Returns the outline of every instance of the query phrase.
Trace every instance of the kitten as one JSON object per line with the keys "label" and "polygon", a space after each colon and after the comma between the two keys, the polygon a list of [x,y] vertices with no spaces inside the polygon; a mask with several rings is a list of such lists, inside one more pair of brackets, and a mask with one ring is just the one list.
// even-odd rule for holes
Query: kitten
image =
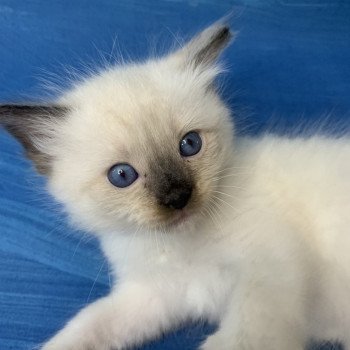
{"label": "kitten", "polygon": [[45,350],[117,350],[138,345],[152,339],[190,319],[204,318],[220,324],[219,330],[202,344],[201,350],[303,350],[310,339],[340,339],[350,350],[350,141],[345,138],[331,139],[321,136],[291,139],[268,135],[257,138],[234,137],[234,125],[228,109],[218,95],[214,82],[221,69],[216,61],[233,36],[225,24],[214,24],[178,50],[160,59],[108,69],[72,88],[56,104],[43,106],[7,105],[0,106],[0,119],[5,128],[20,140],[40,173],[47,175],[49,190],[67,209],[76,225],[97,235],[103,250],[118,277],[118,282],[107,296],[86,307],[41,348]]}

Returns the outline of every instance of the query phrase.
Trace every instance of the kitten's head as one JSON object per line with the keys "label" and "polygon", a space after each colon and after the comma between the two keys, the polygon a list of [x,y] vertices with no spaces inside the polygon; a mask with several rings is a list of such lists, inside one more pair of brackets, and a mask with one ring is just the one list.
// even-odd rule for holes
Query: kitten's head
{"label": "kitten's head", "polygon": [[52,193],[65,204],[73,219],[86,229],[100,232],[120,229],[125,225],[131,225],[169,230],[185,223],[191,224],[199,220],[200,214],[209,203],[217,184],[218,173],[225,168],[232,149],[233,130],[229,112],[215,91],[214,81],[220,70],[215,60],[230,40],[231,34],[226,26],[217,24],[205,30],[180,49],[161,59],[151,60],[144,63],[111,68],[79,84],[65,95],[55,106],[0,106],[0,119],[7,129],[20,139],[40,172],[47,174]]}

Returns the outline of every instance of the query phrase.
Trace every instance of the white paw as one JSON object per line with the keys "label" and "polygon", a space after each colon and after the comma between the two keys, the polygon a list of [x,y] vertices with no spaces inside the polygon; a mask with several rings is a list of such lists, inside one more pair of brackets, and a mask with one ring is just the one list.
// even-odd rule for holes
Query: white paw
{"label": "white paw", "polygon": [[215,338],[213,342],[213,336],[209,336],[205,342],[201,345],[200,350],[210,350],[219,349],[216,346],[215,342]]}
{"label": "white paw", "polygon": [[41,350],[98,350],[93,347],[88,345],[81,342],[77,343],[78,342],[64,340],[56,339],[56,337],[45,344],[44,344]]}
{"label": "white paw", "polygon": [[214,334],[214,335],[208,337],[206,341],[204,342],[200,348],[200,350],[227,350],[238,349],[233,346],[234,345],[229,346],[229,344],[220,337]]}
{"label": "white paw", "polygon": [[[100,342],[96,339],[92,339],[87,333],[85,337],[81,335],[79,336],[70,336],[66,334],[58,334],[42,346],[41,350],[109,350],[113,349],[102,341]],[[114,349],[117,350],[117,348]]]}

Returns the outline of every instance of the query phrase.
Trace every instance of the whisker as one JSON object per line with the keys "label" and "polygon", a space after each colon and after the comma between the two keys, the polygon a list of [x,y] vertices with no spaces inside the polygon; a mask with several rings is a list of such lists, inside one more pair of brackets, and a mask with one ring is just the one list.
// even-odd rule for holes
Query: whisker
{"label": "whisker", "polygon": [[216,187],[221,188],[233,188],[243,190],[245,191],[246,190],[245,188],[233,185],[220,185],[220,184]]}
{"label": "whisker", "polygon": [[153,235],[151,235],[155,237],[155,239],[157,250],[158,255],[162,254],[161,253],[161,252],[158,240],[158,235],[156,231],[152,230]]}
{"label": "whisker", "polygon": [[160,230],[160,234],[163,245],[163,249],[166,253],[168,251],[167,248],[167,247],[164,237],[166,234],[165,230],[163,226],[164,225],[161,225]]}
{"label": "whisker", "polygon": [[125,264],[127,260],[129,252],[132,247],[131,246],[134,240],[134,239],[138,233],[139,232],[142,230],[143,226],[141,225],[135,230],[131,236],[131,237],[128,243],[125,251],[124,256],[122,259],[122,264]]}
{"label": "whisker", "polygon": [[236,198],[234,196],[224,192],[216,190],[214,190],[211,192],[221,194],[231,198]]}
{"label": "whisker", "polygon": [[103,268],[105,265],[105,261],[103,261],[99,270],[95,279],[89,292],[88,299],[87,297],[86,303],[89,303],[92,292],[101,273]]}
{"label": "whisker", "polygon": [[217,196],[213,195],[213,197],[217,199],[218,200],[219,200],[230,207],[237,212],[238,212],[238,209],[234,207],[229,203],[221,198]]}
{"label": "whisker", "polygon": [[110,291],[112,288],[111,274],[112,274],[109,265],[108,268],[108,279]]}
{"label": "whisker", "polygon": [[221,173],[229,170],[236,169],[250,169],[252,168],[244,167],[239,167],[231,166],[233,167],[228,167],[221,170],[217,171],[217,173]]}
{"label": "whisker", "polygon": [[229,177],[236,176],[245,175],[252,174],[250,173],[231,173],[233,174],[229,174],[217,177],[213,177],[212,180],[216,181]]}
{"label": "whisker", "polygon": [[209,202],[216,206],[211,206],[210,208],[213,214],[213,215],[217,221],[221,234],[222,238],[224,235],[224,234],[222,226],[220,220],[220,215],[221,213],[218,207],[217,208],[218,203],[216,203],[212,198]]}
{"label": "whisker", "polygon": [[217,224],[212,215],[211,212],[210,212],[208,207],[204,207],[203,210],[205,210],[206,214],[208,214],[208,215],[211,219],[215,227]]}

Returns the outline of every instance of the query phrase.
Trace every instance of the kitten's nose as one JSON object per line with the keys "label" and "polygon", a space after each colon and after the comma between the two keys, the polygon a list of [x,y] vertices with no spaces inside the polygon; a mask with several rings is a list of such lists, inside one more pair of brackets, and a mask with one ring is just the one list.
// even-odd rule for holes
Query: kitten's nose
{"label": "kitten's nose", "polygon": [[177,188],[173,189],[166,195],[162,204],[169,208],[174,209],[178,209],[176,210],[182,209],[186,206],[190,199],[192,194],[192,190],[191,186],[186,188]]}

